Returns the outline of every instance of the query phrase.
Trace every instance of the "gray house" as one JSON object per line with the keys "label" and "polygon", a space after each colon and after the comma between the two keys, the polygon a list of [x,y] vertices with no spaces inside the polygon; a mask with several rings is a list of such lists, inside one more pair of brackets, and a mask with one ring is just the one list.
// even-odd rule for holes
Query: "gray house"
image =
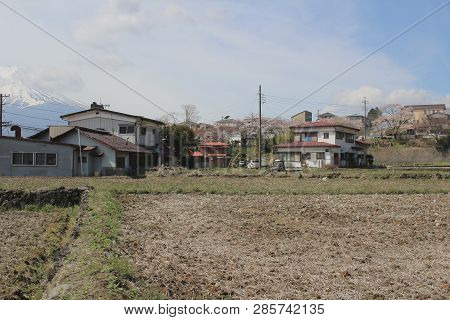
{"label": "gray house", "polygon": [[0,137],[0,176],[74,176],[74,157],[76,146],[69,144],[49,142],[50,141],[39,141],[27,139],[10,137]]}
{"label": "gray house", "polygon": [[31,137],[33,139],[55,143],[62,143],[76,146],[73,167],[73,172],[75,176],[114,175],[136,175],[138,172],[143,173],[152,166],[153,158],[153,153],[148,150],[108,132],[100,130],[96,130],[74,126],[52,126]]}

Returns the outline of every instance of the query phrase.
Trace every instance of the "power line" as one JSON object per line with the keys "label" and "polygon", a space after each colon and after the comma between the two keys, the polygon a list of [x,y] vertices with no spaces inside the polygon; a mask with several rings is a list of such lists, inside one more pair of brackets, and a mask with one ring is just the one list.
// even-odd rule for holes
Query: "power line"
{"label": "power line", "polygon": [[362,58],[346,68],[344,70],[321,85],[319,87],[308,94],[303,98],[291,106],[275,117],[275,119],[283,115],[292,109],[308,99],[315,94],[332,83],[337,80],[350,71],[361,64],[372,56],[380,51],[392,43],[397,40],[410,31],[449,5],[450,1],[446,1],[446,2],[435,9],[402,31],[398,34],[387,41],[380,46],[375,49]]}
{"label": "power line", "polygon": [[8,114],[9,114],[23,117],[35,119],[42,120],[55,121],[53,122],[65,123],[65,122],[57,120],[45,118],[31,116],[9,112],[6,111],[3,113]]}
{"label": "power line", "polygon": [[26,21],[57,42],[80,57],[87,62],[107,75],[143,99],[150,103],[164,113],[169,115],[169,112],[146,96],[142,93],[109,71],[105,68],[101,66],[93,60],[74,48],[33,21],[3,1],[0,0],[0,4],[1,4],[9,10]]}

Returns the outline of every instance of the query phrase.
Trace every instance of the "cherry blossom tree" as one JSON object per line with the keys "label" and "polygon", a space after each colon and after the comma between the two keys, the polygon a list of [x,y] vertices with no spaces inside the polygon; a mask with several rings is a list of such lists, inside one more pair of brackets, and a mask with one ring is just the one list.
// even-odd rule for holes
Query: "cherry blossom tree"
{"label": "cherry blossom tree", "polygon": [[397,139],[400,134],[405,131],[412,128],[414,122],[413,119],[413,115],[411,109],[402,106],[397,104],[389,104],[391,105],[386,105],[380,108],[382,113],[378,118],[373,121],[373,125],[376,131],[383,135],[384,134],[390,134],[394,136],[394,139]]}

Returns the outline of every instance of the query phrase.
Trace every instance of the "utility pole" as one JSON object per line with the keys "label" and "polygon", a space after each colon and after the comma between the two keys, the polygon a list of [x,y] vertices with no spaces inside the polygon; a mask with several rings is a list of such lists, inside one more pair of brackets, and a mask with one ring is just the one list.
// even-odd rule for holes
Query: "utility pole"
{"label": "utility pole", "polygon": [[6,98],[10,97],[10,95],[2,94],[0,94],[0,137],[3,136],[3,112],[4,98]]}
{"label": "utility pole", "polygon": [[368,102],[366,97],[365,96],[363,100],[364,108],[364,120],[363,118],[364,124],[364,139],[366,142],[367,138],[367,104]]}
{"label": "utility pole", "polygon": [[262,153],[261,155],[262,147],[262,103],[262,89],[260,84],[259,86],[259,90],[258,94],[259,100],[259,134],[258,153],[259,165],[259,169],[262,169]]}

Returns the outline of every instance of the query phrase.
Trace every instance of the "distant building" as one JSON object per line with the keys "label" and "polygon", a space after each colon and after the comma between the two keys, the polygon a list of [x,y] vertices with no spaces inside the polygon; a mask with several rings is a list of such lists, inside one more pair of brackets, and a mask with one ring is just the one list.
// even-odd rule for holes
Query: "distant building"
{"label": "distant building", "polygon": [[358,167],[365,166],[367,162],[367,150],[368,144],[356,140],[356,135],[359,130],[359,128],[329,120],[320,120],[315,122],[299,124],[291,126],[294,136],[294,142],[282,144],[275,146],[276,152],[279,158],[285,162],[287,168],[313,167]]}
{"label": "distant building", "polygon": [[198,150],[192,153],[194,168],[225,168],[228,166],[231,159],[230,151],[229,150],[230,146],[228,143],[218,142],[204,142],[199,145]]}
{"label": "distant building", "polygon": [[313,119],[312,113],[308,111],[303,111],[301,112],[296,114],[291,117],[292,122],[303,123],[308,122],[312,122],[312,117]]}
{"label": "distant building", "polygon": [[435,104],[431,105],[409,105],[404,107],[412,110],[414,121],[414,123],[418,124],[426,120],[426,117],[435,113],[445,113],[446,111],[446,105],[444,104]]}
{"label": "distant building", "polygon": [[132,115],[105,109],[105,107],[94,102],[89,109],[61,116],[62,119],[68,122],[69,126],[74,126],[108,132],[123,139],[132,143],[153,154],[152,166],[155,166],[161,163],[161,131],[164,123],[159,121],[139,116]]}
{"label": "distant building", "polygon": [[319,117],[320,120],[325,119],[331,119],[336,117],[337,116],[331,113],[327,112],[326,113],[320,114]]}

